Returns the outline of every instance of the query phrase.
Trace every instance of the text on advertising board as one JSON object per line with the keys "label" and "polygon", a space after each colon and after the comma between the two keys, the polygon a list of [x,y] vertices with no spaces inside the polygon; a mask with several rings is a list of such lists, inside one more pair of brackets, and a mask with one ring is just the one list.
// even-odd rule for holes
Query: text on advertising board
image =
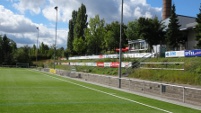
{"label": "text on advertising board", "polygon": [[185,53],[185,57],[201,57],[201,50],[186,50]]}

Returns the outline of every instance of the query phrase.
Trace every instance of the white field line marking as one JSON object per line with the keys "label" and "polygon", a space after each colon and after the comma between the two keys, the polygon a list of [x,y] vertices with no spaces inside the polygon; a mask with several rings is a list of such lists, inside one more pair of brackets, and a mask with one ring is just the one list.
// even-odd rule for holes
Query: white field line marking
{"label": "white field line marking", "polygon": [[50,77],[54,79],[60,80],[61,81],[70,83],[84,88],[89,89],[94,91],[103,93],[117,98],[128,101],[139,104],[143,106],[144,106],[154,109],[168,113],[174,113],[170,111],[169,111],[156,107],[145,104],[134,100],[123,97],[118,96],[111,93],[106,92],[96,89],[85,86],[80,84],[69,81],[65,79],[65,80],[54,77],[44,73],[42,73],[42,74]]}

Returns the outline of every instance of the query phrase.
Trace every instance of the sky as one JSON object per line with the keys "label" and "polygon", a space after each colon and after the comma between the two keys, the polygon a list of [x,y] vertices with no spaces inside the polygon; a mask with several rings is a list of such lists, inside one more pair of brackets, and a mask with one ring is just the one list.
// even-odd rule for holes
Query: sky
{"label": "sky", "polygon": [[[73,10],[78,10],[82,3],[86,6],[88,18],[88,20],[96,15],[99,15],[101,19],[105,19],[106,23],[110,23],[113,21],[120,21],[121,7],[121,0],[0,0],[0,35],[6,34],[8,38],[9,38],[16,42],[18,47],[21,47],[27,45],[31,47],[35,44],[37,46],[37,37],[39,41],[39,44],[43,42],[49,46],[54,45],[55,41],[56,11],[53,7],[58,6],[57,37],[56,44],[57,42],[57,48],[63,47],[66,48],[68,29],[68,24],[69,20],[73,16],[71,15]],[[143,17],[152,18],[156,16],[160,19],[162,19],[162,0],[124,0],[123,18],[123,22],[127,24],[128,22],[140,18],[138,17]],[[196,17],[199,11],[201,0],[172,0],[176,7],[176,14],[183,15],[192,17]]]}

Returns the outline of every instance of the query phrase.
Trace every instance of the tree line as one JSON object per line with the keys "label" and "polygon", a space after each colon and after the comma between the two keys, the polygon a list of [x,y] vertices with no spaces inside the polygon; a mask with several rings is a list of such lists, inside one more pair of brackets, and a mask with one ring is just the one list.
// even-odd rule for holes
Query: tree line
{"label": "tree line", "polygon": [[[4,36],[0,35],[0,65],[15,65],[17,63],[30,63],[28,64],[33,65],[33,61],[36,61],[36,56],[38,60],[53,59],[54,55],[54,47],[52,46],[50,47],[42,42],[39,47],[38,49],[34,43],[33,47],[28,47],[30,46],[26,45],[22,47],[17,48],[17,44],[12,40],[5,35]],[[62,57],[64,57],[65,51],[66,50],[62,47],[56,50],[56,54],[57,58]]]}
{"label": "tree line", "polygon": [[[72,13],[72,17],[69,21],[69,28],[67,46],[67,52],[69,56],[82,55],[102,54],[105,53],[112,52],[114,53],[116,48],[119,48],[120,26],[120,22],[116,21],[106,24],[105,19],[100,19],[99,15],[95,15],[95,17],[89,19],[89,23],[87,20],[86,8],[83,3],[77,11],[75,9]],[[175,13],[176,9],[174,3],[171,8],[171,12],[170,21],[168,26],[164,26],[164,25],[157,17],[151,18],[146,18],[142,17],[129,22],[127,25],[123,24],[122,35],[122,47],[126,47],[129,40],[145,39],[148,44],[151,52],[153,45],[161,44],[166,45],[166,50],[178,50],[182,47],[185,47],[185,43],[187,40],[187,36],[185,31],[181,31],[177,14]],[[197,16],[196,21],[198,23],[195,29],[197,35],[196,35],[198,43],[196,48],[201,48],[201,21],[201,8],[200,12]]]}

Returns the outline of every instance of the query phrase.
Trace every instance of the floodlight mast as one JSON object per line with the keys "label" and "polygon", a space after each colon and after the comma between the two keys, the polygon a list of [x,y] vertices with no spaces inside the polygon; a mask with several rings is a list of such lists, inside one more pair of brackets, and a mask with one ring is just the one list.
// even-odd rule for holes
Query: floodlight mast
{"label": "floodlight mast", "polygon": [[36,53],[36,63],[38,60],[38,45],[39,33],[39,27],[36,27],[37,31],[38,31],[37,38]]}
{"label": "floodlight mast", "polygon": [[120,35],[119,48],[119,66],[118,70],[119,80],[119,88],[121,88],[121,75],[122,77],[121,73],[122,75],[121,70],[122,56],[122,43],[121,45],[122,41],[122,31],[123,17],[123,5],[124,1],[122,0],[121,9],[121,16],[120,29]]}
{"label": "floodlight mast", "polygon": [[54,9],[56,10],[56,16],[55,29],[55,39],[54,52],[54,68],[55,70],[55,65],[56,61],[55,63],[56,55],[56,49],[57,35],[57,27],[58,13],[58,9],[57,5]]}

